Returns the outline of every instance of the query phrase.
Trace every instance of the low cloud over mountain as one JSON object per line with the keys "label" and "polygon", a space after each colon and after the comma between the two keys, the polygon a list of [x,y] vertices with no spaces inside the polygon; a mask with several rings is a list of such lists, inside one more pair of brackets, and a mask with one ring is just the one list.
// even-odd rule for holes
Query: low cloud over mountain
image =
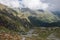
{"label": "low cloud over mountain", "polygon": [[45,10],[58,11],[60,10],[60,5],[59,7],[60,0],[51,0],[53,1],[49,0],[0,0],[0,4],[1,3],[14,8],[21,8],[19,9],[24,8],[28,8],[34,10],[42,9]]}
{"label": "low cloud over mountain", "polygon": [[43,3],[39,0],[27,0],[29,1],[25,0],[7,0],[3,1],[5,0],[0,0],[0,3],[4,4],[11,7],[15,7],[24,8],[28,8],[33,10],[42,9],[44,10],[48,8],[48,4],[47,3]]}

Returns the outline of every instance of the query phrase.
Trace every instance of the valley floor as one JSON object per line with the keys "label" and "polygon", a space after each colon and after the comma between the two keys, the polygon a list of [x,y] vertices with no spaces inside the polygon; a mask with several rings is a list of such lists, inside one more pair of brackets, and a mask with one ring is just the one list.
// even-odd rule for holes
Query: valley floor
{"label": "valley floor", "polygon": [[27,34],[20,34],[16,32],[9,30],[1,26],[0,27],[0,40],[60,40],[60,27],[37,27],[33,28],[27,32],[25,33]]}

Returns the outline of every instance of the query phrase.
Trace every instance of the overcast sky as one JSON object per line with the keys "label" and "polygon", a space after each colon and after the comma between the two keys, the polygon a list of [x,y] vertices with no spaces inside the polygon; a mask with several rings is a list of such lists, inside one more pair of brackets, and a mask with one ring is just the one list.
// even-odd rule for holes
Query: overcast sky
{"label": "overcast sky", "polygon": [[49,10],[56,11],[60,11],[60,0],[0,0],[0,3],[4,4],[11,7],[14,7],[19,8],[17,7],[23,8],[21,7],[28,8],[34,10],[42,9],[45,10]]}
{"label": "overcast sky", "polygon": [[52,10],[50,9],[60,11],[60,0],[40,0],[44,2],[49,3],[49,9]]}

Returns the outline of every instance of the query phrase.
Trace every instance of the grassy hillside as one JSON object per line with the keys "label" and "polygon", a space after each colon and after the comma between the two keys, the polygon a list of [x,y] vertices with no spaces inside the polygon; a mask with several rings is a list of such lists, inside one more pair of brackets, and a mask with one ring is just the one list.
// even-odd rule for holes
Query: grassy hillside
{"label": "grassy hillside", "polygon": [[[35,26],[39,26],[40,28],[40,26],[45,27],[43,26],[47,27],[60,26],[59,23],[60,25],[60,18],[56,15],[49,11],[39,12],[41,11],[34,11],[37,12],[32,15],[28,16],[28,18],[33,25]],[[30,14],[31,14],[31,13],[30,12]],[[35,14],[35,15],[34,16],[34,14]]]}
{"label": "grassy hillside", "polygon": [[5,26],[7,28],[11,30],[18,31],[25,31],[25,28],[27,31],[30,26],[31,28],[31,24],[28,22],[26,18],[22,18],[17,15],[22,14],[20,13],[19,13],[14,10],[13,9],[1,4],[0,3],[1,8],[0,9],[0,24],[1,26]]}
{"label": "grassy hillside", "polygon": [[[60,31],[60,29],[59,25],[60,27],[59,23],[60,25],[59,19],[60,21],[59,17],[58,17],[55,15],[47,11],[45,12],[37,12],[37,10],[35,15],[35,13],[33,14],[32,14],[29,12],[20,12],[22,11],[18,12],[15,10],[4,5],[0,4],[0,40],[53,40],[58,39],[57,40],[59,39],[60,40],[60,33],[59,35]],[[57,23],[57,21],[58,21],[58,22]],[[54,36],[54,39],[53,38]]]}

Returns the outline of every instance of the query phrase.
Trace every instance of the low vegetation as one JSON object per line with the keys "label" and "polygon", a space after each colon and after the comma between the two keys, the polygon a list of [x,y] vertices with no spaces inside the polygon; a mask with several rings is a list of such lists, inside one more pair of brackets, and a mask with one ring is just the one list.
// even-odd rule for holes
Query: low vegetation
{"label": "low vegetation", "polygon": [[[60,19],[58,17],[56,18],[56,16],[54,15],[52,13],[50,14],[50,12],[45,12],[44,16],[43,14],[40,15],[41,14],[37,15],[37,16],[36,15],[34,16],[32,14],[28,14],[28,15],[27,14],[20,14],[21,12],[19,13],[11,8],[10,8],[4,5],[0,4],[0,40],[47,40],[48,37],[51,36],[52,33],[54,33],[54,35],[56,38],[60,38],[60,27],[59,26],[60,26],[60,22],[58,20]],[[47,16],[48,14],[49,16]],[[58,22],[56,22],[57,20]],[[52,16],[50,17],[50,16]],[[28,13],[29,13],[29,12]],[[49,13],[49,14],[48,13]],[[36,16],[36,17],[35,16]]]}

